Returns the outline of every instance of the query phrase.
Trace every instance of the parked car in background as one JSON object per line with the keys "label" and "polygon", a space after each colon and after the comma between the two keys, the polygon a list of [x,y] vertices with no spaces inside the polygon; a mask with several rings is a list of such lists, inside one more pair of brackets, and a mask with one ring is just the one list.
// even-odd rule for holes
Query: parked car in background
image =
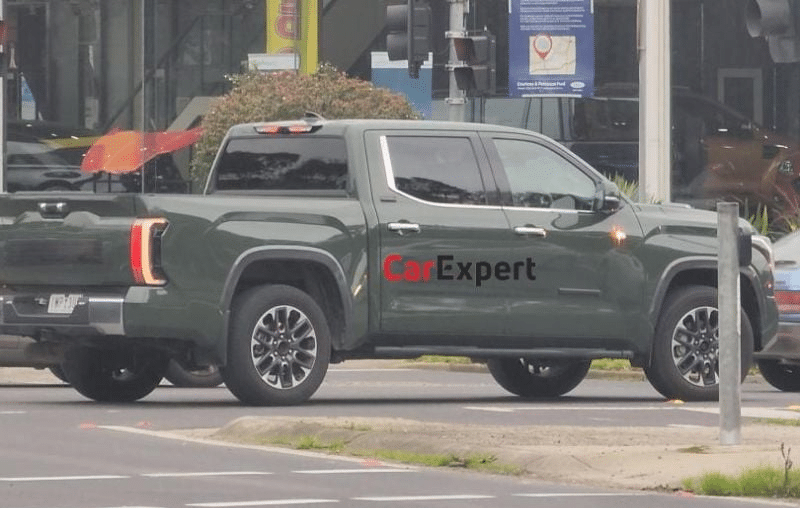
{"label": "parked car in background", "polygon": [[182,176],[170,154],[162,154],[145,167],[145,183],[142,187],[141,170],[123,174],[109,174],[102,172],[87,172],[80,169],[85,152],[101,137],[99,133],[85,128],[44,121],[7,121],[7,159],[6,188],[8,192],[31,191],[68,191],[111,192],[186,193],[191,191],[190,185]]}
{"label": "parked car in background", "polygon": [[[792,211],[800,210],[800,141],[764,128],[742,114],[715,100],[682,87],[674,87],[672,99],[672,201],[688,203],[699,208],[713,209],[719,199],[734,199],[752,209],[761,204]],[[542,133],[559,141],[607,177],[621,176],[630,181],[638,181],[639,119],[638,85],[618,82],[597,87],[593,98],[490,98],[484,105],[484,122],[520,127]]]}
{"label": "parked car in background", "polygon": [[779,330],[777,335],[762,351],[755,354],[756,361],[763,377],[773,386],[783,391],[800,392],[800,231],[796,231],[774,242],[775,268],[775,280],[774,293],[779,312]]}
{"label": "parked car in background", "polygon": [[78,190],[96,180],[100,175],[81,172],[80,166],[83,155],[95,140],[99,138],[99,134],[91,130],[79,127],[40,121],[20,121],[8,120],[6,126],[7,133],[5,186],[9,192],[25,191]]}

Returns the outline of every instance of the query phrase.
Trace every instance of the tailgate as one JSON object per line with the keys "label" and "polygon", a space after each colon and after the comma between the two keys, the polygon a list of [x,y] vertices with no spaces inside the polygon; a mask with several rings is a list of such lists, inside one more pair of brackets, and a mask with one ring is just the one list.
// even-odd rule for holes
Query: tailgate
{"label": "tailgate", "polygon": [[127,286],[134,284],[129,262],[131,225],[136,214],[136,195],[67,193],[8,193],[0,197],[0,280],[4,284],[63,286]]}

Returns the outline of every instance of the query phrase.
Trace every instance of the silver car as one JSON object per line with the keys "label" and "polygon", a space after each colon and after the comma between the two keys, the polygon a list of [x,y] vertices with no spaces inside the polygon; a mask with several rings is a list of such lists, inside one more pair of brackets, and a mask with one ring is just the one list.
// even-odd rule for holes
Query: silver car
{"label": "silver car", "polygon": [[775,275],[774,292],[780,315],[779,330],[777,336],[759,352],[755,354],[760,372],[771,385],[783,391],[800,392],[800,231],[795,231],[774,242],[773,247],[775,263]]}

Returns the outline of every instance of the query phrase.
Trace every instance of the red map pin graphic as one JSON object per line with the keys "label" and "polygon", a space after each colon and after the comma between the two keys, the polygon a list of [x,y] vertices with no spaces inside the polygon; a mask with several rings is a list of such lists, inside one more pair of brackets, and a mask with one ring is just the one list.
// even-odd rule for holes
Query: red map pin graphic
{"label": "red map pin graphic", "polygon": [[533,49],[541,59],[545,59],[549,54],[552,49],[553,44],[551,36],[546,34],[540,34],[535,36],[533,40]]}

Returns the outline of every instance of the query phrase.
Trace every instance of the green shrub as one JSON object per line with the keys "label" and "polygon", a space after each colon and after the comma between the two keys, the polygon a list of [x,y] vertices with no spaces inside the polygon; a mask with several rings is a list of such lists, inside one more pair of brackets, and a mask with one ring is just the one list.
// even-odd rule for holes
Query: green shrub
{"label": "green shrub", "polygon": [[196,145],[190,169],[190,174],[195,189],[203,189],[207,175],[214,157],[225,134],[232,125],[239,123],[289,120],[301,118],[306,112],[314,112],[327,119],[348,118],[377,118],[418,119],[418,113],[404,96],[381,88],[377,88],[369,82],[350,77],[327,64],[322,64],[314,75],[303,75],[292,72],[261,73],[253,71],[243,74],[230,76],[233,87],[229,93],[221,98],[203,120],[204,136]]}

